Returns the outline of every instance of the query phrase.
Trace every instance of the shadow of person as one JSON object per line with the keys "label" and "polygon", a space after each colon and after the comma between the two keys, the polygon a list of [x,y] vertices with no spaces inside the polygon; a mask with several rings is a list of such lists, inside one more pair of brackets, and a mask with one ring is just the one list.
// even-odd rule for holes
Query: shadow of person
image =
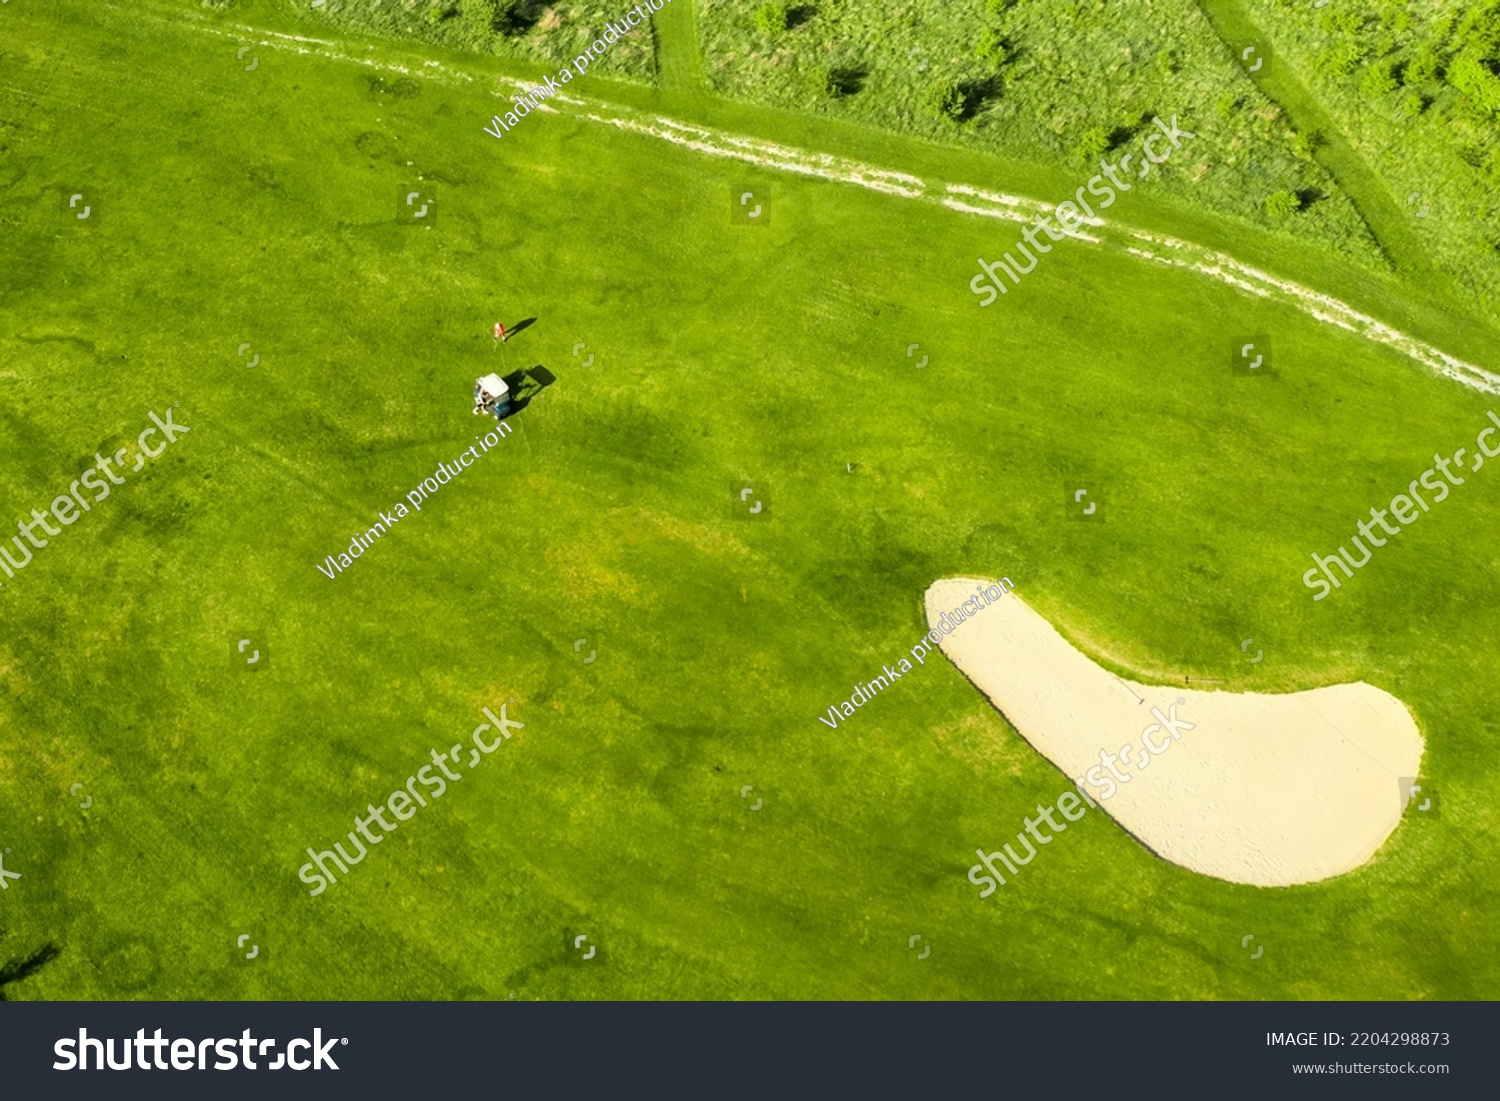
{"label": "shadow of person", "polygon": [[511,337],[532,326],[538,319],[534,317],[530,317],[522,320],[512,327],[507,336]]}

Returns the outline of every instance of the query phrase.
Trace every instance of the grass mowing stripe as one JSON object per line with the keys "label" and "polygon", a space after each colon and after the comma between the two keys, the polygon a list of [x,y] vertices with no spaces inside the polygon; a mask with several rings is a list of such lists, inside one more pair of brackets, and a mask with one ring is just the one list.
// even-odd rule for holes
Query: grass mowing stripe
{"label": "grass mowing stripe", "polygon": [[707,92],[697,35],[696,16],[692,0],[675,0],[653,16],[653,23],[657,45],[657,63],[660,86],[666,91],[694,99],[704,96]]}

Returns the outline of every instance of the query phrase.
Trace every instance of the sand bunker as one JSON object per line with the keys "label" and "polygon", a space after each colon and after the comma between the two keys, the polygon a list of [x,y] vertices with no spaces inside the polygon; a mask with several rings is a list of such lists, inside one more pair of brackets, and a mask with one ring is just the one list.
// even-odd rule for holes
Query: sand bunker
{"label": "sand bunker", "polygon": [[[1284,695],[1239,694],[1147,685],[1117,678],[1078,651],[1013,592],[978,610],[942,638],[941,649],[1027,739],[1121,825],[1159,856],[1198,872],[1237,883],[1280,886],[1317,881],[1355,869],[1369,859],[1398,825],[1405,805],[1401,779],[1417,776],[1424,745],[1414,719],[1399,699],[1362,681]],[[929,626],[974,594],[978,579],[943,579],[926,591]],[[1101,753],[1119,757],[1111,770]]]}

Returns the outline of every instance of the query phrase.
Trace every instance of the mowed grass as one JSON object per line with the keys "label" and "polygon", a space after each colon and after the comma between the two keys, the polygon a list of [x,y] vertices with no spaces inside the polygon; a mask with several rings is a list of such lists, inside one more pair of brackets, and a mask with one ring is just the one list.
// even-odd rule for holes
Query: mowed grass
{"label": "mowed grass", "polygon": [[[483,134],[494,98],[444,54],[414,96],[382,96],[360,64],[263,47],[250,74],[208,24],[38,1],[8,27],[0,86],[7,175],[0,193],[4,516],[51,501],[102,443],[133,434],[170,402],[192,432],[0,587],[0,846],[22,879],[0,897],[4,960],[56,943],[61,955],[3,993],[14,998],[1477,998],[1497,995],[1495,635],[1497,467],[1479,472],[1327,602],[1300,585],[1308,551],[1329,552],[1432,460],[1473,442],[1487,403],[1398,356],[1300,315],[1113,252],[1059,247],[1007,298],[982,312],[967,287],[974,259],[1012,244],[1011,226],[822,181],[767,175],[568,116],[533,116],[501,143]],[[1003,576],[1101,661],[1148,678],[1223,677],[1230,689],[1287,690],[1361,677],[1400,695],[1422,723],[1442,820],[1406,823],[1368,867],[1325,884],[1269,892],[1212,881],[1156,859],[1105,818],[1087,818],[987,901],[963,878],[976,846],[997,847],[1066,785],[945,662],[919,668],[835,731],[815,719],[916,641],[926,584],[958,572]],[[494,317],[539,319],[506,349],[509,368],[545,363],[559,380],[513,421],[517,431],[331,582],[313,567],[472,441],[471,380],[498,363],[487,329]],[[421,766],[508,699],[527,728],[314,900],[296,870]],[[1272,332],[1281,377],[1247,382],[1228,372],[1229,338]],[[94,236],[57,230],[58,187],[97,187],[102,221]],[[770,226],[730,226],[729,188],[751,178],[773,184]],[[1063,482],[1075,476],[1107,487],[1106,525],[1064,522]],[[418,175],[439,188],[434,229],[395,226],[397,195]],[[730,520],[730,486],[747,476],[770,492],[769,523]],[[270,668],[253,676],[232,668],[230,638],[248,628],[270,637]],[[235,936],[265,938],[264,966],[231,966]],[[602,945],[589,965],[570,959],[569,933]],[[905,946],[919,932],[936,949],[919,964]],[[1268,946],[1253,965],[1238,946],[1247,932]],[[1238,647],[1250,635],[1268,656],[1252,668]],[[584,666],[572,645],[597,639],[598,661]],[[263,356],[251,371],[234,354],[245,340]],[[931,359],[920,372],[903,353],[915,341]]]}

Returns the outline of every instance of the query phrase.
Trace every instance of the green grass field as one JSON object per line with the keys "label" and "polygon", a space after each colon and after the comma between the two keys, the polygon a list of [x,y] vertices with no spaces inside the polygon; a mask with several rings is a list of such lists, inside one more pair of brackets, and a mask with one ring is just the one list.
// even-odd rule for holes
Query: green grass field
{"label": "green grass field", "polygon": [[[29,0],[0,9],[0,465],[6,516],[24,517],[167,407],[192,431],[0,586],[0,851],[18,879],[0,897],[0,996],[18,999],[1284,998],[1464,999],[1500,996],[1496,764],[1500,467],[1484,470],[1330,599],[1314,605],[1300,575],[1442,451],[1468,445],[1496,400],[1439,377],[1388,348],[1201,277],[1069,241],[995,307],[981,311],[967,288],[976,257],[1011,248],[1020,227],[844,184],[754,167],[565,112],[532,115],[500,142],[482,132],[512,78],[547,69],[256,9]],[[1313,886],[1263,891],[1207,879],[1153,857],[1107,818],[1094,816],[990,899],[980,900],[964,871],[1066,783],[946,662],[924,666],[834,732],[816,718],[917,640],[926,585],[955,572],[1010,577],[1018,592],[1103,663],[1161,683],[1216,676],[1231,690],[1285,691],[1361,678],[1399,695],[1421,724],[1442,819],[1405,823],[1366,868]],[[664,88],[594,77],[569,89],[589,102],[1056,201],[1080,184],[1077,166],[1021,160],[708,95],[674,54]],[[1491,370],[1496,328],[1424,289],[1144,186],[1113,212],[1132,224],[1209,244],[1350,303]],[[417,769],[507,700],[526,729],[316,899],[297,878],[308,846],[327,848]],[[332,581],[314,567],[474,440],[473,378],[538,363],[558,376],[512,423],[516,431]],[[1273,334],[1279,377],[1246,381],[1224,362],[1235,334]],[[1107,524],[1066,523],[1061,500],[1069,477],[1107,486]],[[731,191],[771,185],[769,226],[730,224]],[[397,225],[398,198],[412,185],[437,190],[434,226]],[[83,186],[99,198],[95,229],[64,227],[59,198]],[[767,523],[731,518],[737,478],[770,493]],[[232,639],[249,630],[269,641],[268,668],[236,669]],[[494,318],[537,320],[498,354],[488,333]],[[249,931],[265,956],[235,967],[232,948]],[[567,946],[578,932],[601,947],[586,965]],[[1251,667],[1238,644],[1250,635],[1268,657]],[[1239,946],[1249,932],[1268,948],[1253,964]],[[914,933],[935,947],[920,964],[906,948]],[[663,49],[695,44],[674,25]]]}

